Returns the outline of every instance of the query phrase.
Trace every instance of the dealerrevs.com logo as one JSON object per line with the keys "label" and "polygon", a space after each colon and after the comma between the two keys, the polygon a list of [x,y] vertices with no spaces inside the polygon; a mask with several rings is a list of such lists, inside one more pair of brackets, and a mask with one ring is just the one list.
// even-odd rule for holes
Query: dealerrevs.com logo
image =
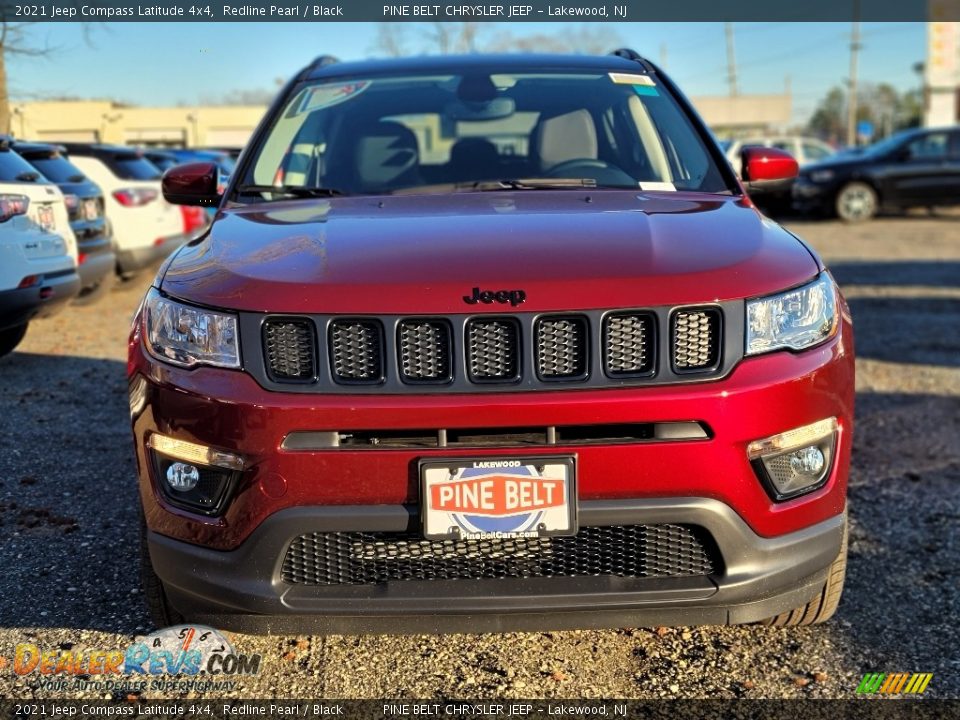
{"label": "dealerrevs.com logo", "polygon": [[142,637],[124,649],[85,648],[81,649],[44,649],[33,643],[21,643],[15,646],[12,669],[17,676],[36,679],[38,688],[52,690],[68,690],[83,689],[133,692],[147,690],[192,691],[233,689],[237,683],[229,678],[260,673],[261,655],[239,653],[224,634],[212,628],[199,625],[180,625],[162,629]]}

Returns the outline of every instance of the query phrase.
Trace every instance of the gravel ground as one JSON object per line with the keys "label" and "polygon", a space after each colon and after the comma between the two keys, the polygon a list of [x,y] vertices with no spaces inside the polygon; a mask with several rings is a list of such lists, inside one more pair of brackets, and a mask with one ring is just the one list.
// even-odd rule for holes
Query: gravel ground
{"label": "gravel ground", "polygon": [[[852,228],[835,223],[788,223],[824,255],[850,298],[857,330],[858,402],[850,507],[852,529],[847,586],[839,612],[831,623],[813,628],[718,627],[444,636],[235,637],[239,651],[264,655],[261,675],[243,681],[232,694],[244,697],[503,697],[507,698],[674,697],[850,697],[865,671],[934,672],[927,696],[960,697],[960,634],[954,619],[960,615],[960,329],[960,218],[916,216],[882,220]],[[145,277],[118,290],[95,307],[70,309],[56,318],[35,323],[18,353],[0,362],[0,561],[7,580],[0,587],[0,658],[11,658],[16,643],[32,642],[44,648],[121,648],[151,627],[138,590],[134,467],[128,432],[124,361],[128,321],[149,281]],[[52,693],[16,676],[0,667],[0,697],[79,697],[79,692]]]}

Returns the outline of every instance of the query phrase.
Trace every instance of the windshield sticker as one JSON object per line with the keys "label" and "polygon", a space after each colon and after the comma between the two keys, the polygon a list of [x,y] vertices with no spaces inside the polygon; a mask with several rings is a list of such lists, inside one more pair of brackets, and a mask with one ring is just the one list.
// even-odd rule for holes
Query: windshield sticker
{"label": "windshield sticker", "polygon": [[643,86],[654,87],[655,84],[652,78],[647,75],[639,74],[613,73],[609,73],[610,79],[617,84],[627,84],[637,86]]}
{"label": "windshield sticker", "polygon": [[633,88],[637,95],[642,96],[659,96],[659,92],[657,88],[652,86],[638,85],[632,85]]}
{"label": "windshield sticker", "polygon": [[674,184],[670,182],[641,182],[639,184],[641,191],[652,191],[671,192],[675,192],[676,188]]}
{"label": "windshield sticker", "polygon": [[371,85],[371,81],[361,81],[342,84],[330,85],[322,85],[311,88],[305,92],[297,112],[299,114],[336,105],[356,97]]}

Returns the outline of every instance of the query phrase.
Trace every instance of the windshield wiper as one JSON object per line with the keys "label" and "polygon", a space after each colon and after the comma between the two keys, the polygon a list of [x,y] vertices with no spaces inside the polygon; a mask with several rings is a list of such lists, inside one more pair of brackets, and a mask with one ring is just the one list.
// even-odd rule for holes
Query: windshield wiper
{"label": "windshield wiper", "polygon": [[453,184],[455,189],[466,189],[480,191],[492,191],[508,189],[528,190],[562,188],[597,188],[597,181],[592,178],[523,178],[521,179],[508,179],[486,180],[458,183]]}
{"label": "windshield wiper", "polygon": [[280,186],[251,184],[253,185],[241,185],[236,191],[240,193],[261,193],[266,192],[281,195],[286,195],[301,198],[313,198],[342,196],[346,194],[338,189],[319,187],[293,186],[284,185]]}

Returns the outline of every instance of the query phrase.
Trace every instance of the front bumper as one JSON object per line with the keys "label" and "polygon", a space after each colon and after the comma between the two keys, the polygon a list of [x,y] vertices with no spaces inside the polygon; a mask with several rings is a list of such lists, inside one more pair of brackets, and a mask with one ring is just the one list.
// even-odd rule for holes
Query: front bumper
{"label": "front bumper", "polygon": [[798,531],[773,538],[758,537],[729,506],[708,498],[660,498],[643,500],[583,502],[579,508],[582,526],[673,523],[692,524],[706,529],[715,540],[723,561],[723,573],[715,576],[645,579],[609,577],[549,578],[391,582],[375,586],[313,586],[284,583],[280,567],[289,543],[301,533],[361,530],[404,532],[416,524],[416,509],[399,506],[291,508],[272,515],[237,549],[227,552],[211,550],[150,532],[147,539],[151,561],[173,606],[193,620],[234,631],[268,633],[301,632],[498,632],[521,630],[745,623],[765,619],[806,603],[822,589],[828,568],[840,551],[845,516],[839,515]]}
{"label": "front bumper", "polygon": [[[397,618],[410,630],[508,630],[520,628],[747,622],[775,615],[809,601],[822,587],[827,569],[839,552],[851,446],[854,387],[853,334],[845,312],[837,336],[819,347],[800,353],[778,352],[742,360],[726,378],[709,382],[641,387],[466,395],[311,395],[263,390],[247,373],[211,368],[186,371],[158,362],[146,354],[137,328],[131,338],[128,372],[142,501],[152,561],[178,610],[221,627],[277,632],[308,626],[330,630],[398,631]],[[437,457],[534,456],[540,454],[576,456],[579,527],[663,523],[701,526],[711,533],[723,562],[717,575],[662,579],[609,577],[388,582],[374,585],[303,586],[282,582],[279,568],[292,540],[303,533],[331,531],[414,531],[419,497],[418,461]],[[518,447],[290,450],[281,445],[290,432],[379,429],[486,428],[698,421],[711,432],[702,439]],[[245,465],[222,516],[204,517],[171,505],[162,495],[147,442],[153,432],[243,455]],[[808,494],[778,503],[768,495],[746,455],[750,442],[831,417],[839,422],[833,464],[823,486]]]}

